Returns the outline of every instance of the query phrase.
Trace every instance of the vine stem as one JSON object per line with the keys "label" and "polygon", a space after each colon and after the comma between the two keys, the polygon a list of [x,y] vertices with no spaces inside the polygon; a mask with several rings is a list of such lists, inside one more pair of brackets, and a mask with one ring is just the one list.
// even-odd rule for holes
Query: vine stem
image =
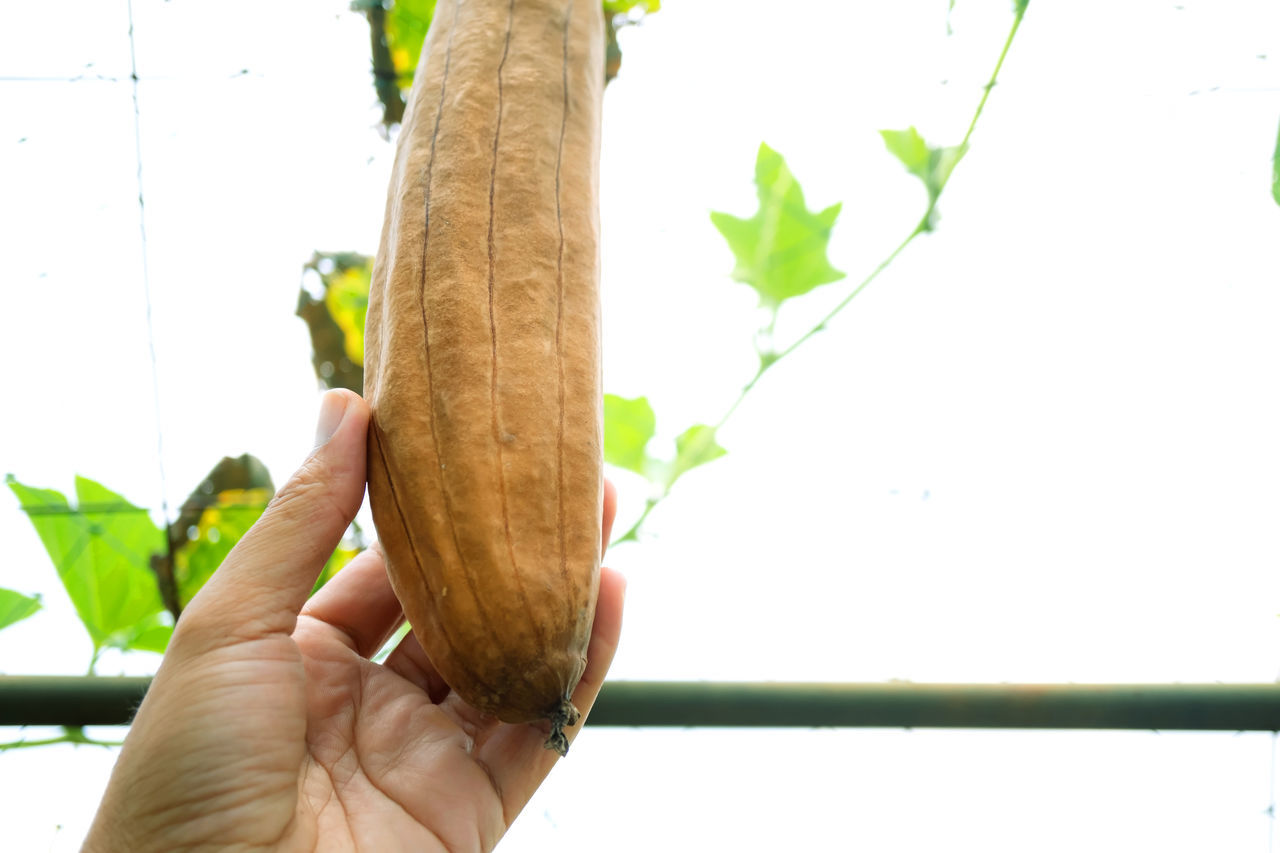
{"label": "vine stem", "polygon": [[64,743],[79,745],[95,746],[107,748],[118,747],[122,745],[123,741],[106,741],[88,737],[79,728],[67,728],[63,734],[55,737],[38,739],[14,741],[0,744],[0,752],[15,749],[46,746]]}
{"label": "vine stem", "polygon": [[[929,231],[938,200],[950,179],[952,172],[942,182],[931,196],[924,213],[910,233],[855,287],[820,320],[783,350],[775,354],[761,354],[761,361],[754,376],[747,382],[705,439],[710,440],[738,409],[744,400],[769,370],[821,331],[894,262],[920,235]],[[998,59],[975,110],[959,148],[962,158],[987,103],[1024,16],[1028,2],[1018,2],[1015,6],[1014,18]],[[647,499],[642,513],[627,531],[610,542],[611,547],[629,541],[638,541],[640,529],[655,508],[669,495],[671,487],[669,483],[661,492]],[[770,321],[770,331],[776,319],[776,312]]]}
{"label": "vine stem", "polygon": [[1016,7],[1014,19],[1009,32],[989,81],[984,87],[983,94],[961,143],[962,148],[966,146],[981,116],[991,91],[995,86],[1006,57],[1020,26],[1028,4],[1027,2],[1019,2]]}

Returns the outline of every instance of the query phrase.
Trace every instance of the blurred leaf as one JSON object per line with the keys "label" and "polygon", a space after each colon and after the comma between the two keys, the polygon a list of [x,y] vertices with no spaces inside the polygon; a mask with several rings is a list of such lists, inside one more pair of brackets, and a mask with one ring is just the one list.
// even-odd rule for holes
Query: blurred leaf
{"label": "blurred leaf", "polygon": [[318,378],[327,388],[347,388],[361,394],[363,389],[363,348],[364,326],[373,261],[372,257],[350,252],[328,253],[316,252],[304,268],[315,273],[324,292],[313,295],[305,286],[300,292],[296,314],[307,323],[313,348],[312,362]]}
{"label": "blurred leaf", "polygon": [[[928,145],[914,126],[903,130],[881,130],[880,133],[888,150],[906,167],[907,171],[921,180],[928,194],[931,216],[932,209],[955,167],[967,151],[967,146],[932,147]],[[932,220],[924,224],[925,230],[931,230]]]}
{"label": "blurred leaf", "polygon": [[1278,132],[1276,145],[1273,158],[1272,195],[1277,204],[1280,204],[1280,132]]}
{"label": "blurred leaf", "polygon": [[313,586],[311,596],[316,593],[353,559],[363,550],[362,546],[351,541],[344,539],[329,557],[321,573]]}
{"label": "blurred leaf", "polygon": [[436,5],[436,0],[394,0],[387,10],[386,27],[387,44],[395,70],[402,80],[410,81],[417,65]]}
{"label": "blurred leaf", "polygon": [[676,439],[677,456],[669,474],[668,486],[689,470],[712,461],[726,455],[727,450],[716,442],[716,429],[711,426],[699,424],[689,428]]}
{"label": "blurred leaf", "polygon": [[647,448],[655,433],[656,419],[652,408],[646,397],[628,399],[607,393],[604,398],[604,459],[611,465],[649,477],[655,461],[647,454]]}
{"label": "blurred leaf", "polygon": [[378,100],[383,106],[382,125],[388,136],[390,129],[402,121],[406,109],[405,94],[412,79],[397,71],[389,45],[387,26],[387,0],[352,0],[351,9],[364,14],[369,24],[373,81]]}
{"label": "blurred leaf", "polygon": [[881,130],[880,133],[888,150],[899,159],[909,172],[923,180],[927,179],[928,171],[929,149],[927,143],[913,126],[905,130]]}
{"label": "blurred leaf", "polygon": [[622,62],[622,52],[618,37],[619,30],[624,27],[639,24],[645,16],[660,11],[660,0],[605,0],[603,7],[605,14],[606,45],[605,60],[605,81],[606,85],[618,76]]}
{"label": "blurred leaf", "polygon": [[172,546],[175,552],[188,540],[188,533],[196,529],[205,509],[218,505],[220,495],[227,491],[265,490],[269,497],[274,494],[274,485],[269,471],[263,462],[254,456],[246,453],[235,457],[226,456],[219,460],[183,502],[178,517],[170,527]]}
{"label": "blurred leaf", "polygon": [[351,5],[352,10],[364,13],[370,24],[371,48],[375,87],[384,109],[383,123],[388,129],[402,120],[405,109],[405,97],[410,86],[435,9],[436,0],[356,0]]}
{"label": "blurred leaf", "polygon": [[27,596],[10,589],[0,588],[0,629],[20,621],[36,613],[42,607],[40,596]]}
{"label": "blurred leaf", "polygon": [[651,14],[660,10],[660,0],[604,0],[603,5],[605,13],[611,15],[628,13],[635,9],[646,14]]}
{"label": "blurred leaf", "polygon": [[371,262],[334,271],[326,282],[325,304],[331,316],[342,332],[346,357],[354,364],[363,365],[364,349],[364,331],[369,295],[372,266]]}
{"label": "blurred leaf", "polygon": [[1015,14],[1020,17],[1024,14],[1029,4],[1030,0],[1015,0],[1014,4],[1015,10]]}
{"label": "blurred leaf", "polygon": [[185,593],[180,593],[176,563],[180,554],[184,561],[189,559],[194,537],[198,538],[201,533],[200,524],[206,509],[218,506],[223,493],[258,490],[265,495],[258,508],[263,510],[275,490],[269,471],[259,459],[247,453],[236,457],[222,457],[184,501],[177,517],[168,527],[168,552],[153,556],[152,568],[157,578],[167,608],[175,617],[181,613],[182,608],[203,582],[191,580],[189,562],[183,569]]}
{"label": "blurred leaf", "polygon": [[263,513],[274,492],[266,487],[244,489],[225,489],[217,492],[214,502],[202,510],[194,530],[187,530],[187,540],[174,553],[174,572],[180,606],[185,607],[223,561],[232,548]]}
{"label": "blurred leaf", "polygon": [[605,78],[606,86],[616,78],[620,71],[622,60],[622,51],[618,36],[619,21],[627,21],[625,17],[614,15],[606,15]]}
{"label": "blurred leaf", "polygon": [[[261,461],[248,453],[238,457],[224,457],[184,503],[179,519],[171,529],[174,551],[174,576],[181,608],[185,607],[219,567],[233,548],[264,513],[275,491],[269,472]],[[313,589],[317,590],[365,547],[358,525],[352,524],[352,531],[331,555]]]}
{"label": "blurred leaf", "polygon": [[675,439],[676,452],[673,459],[663,460],[653,456],[647,451],[656,431],[656,416],[646,396],[629,399],[606,393],[604,403],[604,421],[605,461],[614,466],[640,474],[666,492],[685,472],[725,455],[727,451],[715,441],[715,427],[695,424]]}
{"label": "blurred leaf", "polygon": [[96,652],[105,647],[134,648],[141,626],[148,627],[165,610],[157,584],[149,567],[152,555],[165,549],[164,535],[144,510],[131,504],[121,496],[86,478],[76,477],[77,507],[72,508],[61,492],[25,486],[10,476],[7,481],[40,537],[79,616],[93,642]]}
{"label": "blurred leaf", "polygon": [[761,143],[754,172],[760,208],[752,219],[741,219],[723,212],[713,212],[710,217],[735,255],[734,279],[748,284],[758,292],[761,304],[775,312],[783,301],[809,292],[818,286],[841,279],[845,274],[829,265],[827,253],[832,228],[841,209],[840,203],[814,214],[806,208],[801,187],[779,153]]}
{"label": "blurred leaf", "polygon": [[108,645],[117,646],[134,650],[164,653],[173,630],[172,617],[166,612],[160,612],[114,635]]}

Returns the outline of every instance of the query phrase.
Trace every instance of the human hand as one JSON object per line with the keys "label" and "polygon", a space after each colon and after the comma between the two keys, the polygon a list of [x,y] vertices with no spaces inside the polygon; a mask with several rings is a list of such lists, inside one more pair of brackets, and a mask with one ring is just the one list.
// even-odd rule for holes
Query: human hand
{"label": "human hand", "polygon": [[[381,665],[369,661],[404,620],[377,546],[361,553],[308,602],[314,580],[362,503],[369,408],[357,394],[331,390],[322,408],[316,448],[181,616],[156,677],[131,727],[84,848],[91,853],[217,849],[474,851],[492,849],[558,759],[542,746],[547,734],[534,725],[510,725],[479,715],[446,687],[410,633]],[[614,655],[620,631],[624,581],[618,573],[604,568],[585,675],[571,699],[587,716]],[[615,509],[615,492],[606,485],[603,540],[607,543]],[[573,739],[582,722],[565,732]]]}

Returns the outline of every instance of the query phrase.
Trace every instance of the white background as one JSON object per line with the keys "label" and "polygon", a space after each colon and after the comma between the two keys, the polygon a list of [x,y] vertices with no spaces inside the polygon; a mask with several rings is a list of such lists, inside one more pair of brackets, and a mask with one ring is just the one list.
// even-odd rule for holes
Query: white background
{"label": "white background", "polygon": [[[730,455],[687,476],[651,518],[644,540],[610,556],[630,577],[627,622],[613,677],[632,679],[1011,681],[1274,681],[1280,671],[1279,211],[1268,190],[1280,103],[1280,5],[1273,2],[1034,2],[971,145],[940,205],[942,219],[829,327],[765,378],[720,436]],[[31,484],[68,491],[79,472],[146,506],[176,505],[222,455],[254,452],[281,482],[309,449],[318,396],[304,324],[293,315],[302,265],[314,250],[375,250],[393,151],[378,135],[365,21],[340,2],[134,2],[158,412],[153,395],[140,241],[125,2],[1,3],[0,18],[0,245],[3,249],[1,361],[8,379],[0,424],[0,468]],[[958,0],[947,34],[946,2],[671,2],[625,36],[623,75],[607,91],[603,175],[606,390],[653,400],[663,442],[695,422],[715,422],[753,370],[754,294],[726,277],[733,262],[707,211],[753,212],[752,164],[761,139],[786,155],[815,209],[844,201],[830,255],[850,277],[782,311],[781,342],[801,333],[909,233],[924,206],[923,189],[884,151],[876,129],[915,126],[940,145],[960,141],[1013,18],[1008,0]],[[903,731],[594,731],[583,737],[512,830],[504,850],[1272,850],[1272,737],[1262,734]],[[7,850],[76,850],[114,759],[106,750],[58,748],[0,753],[0,823]],[[0,672],[82,673],[91,649],[27,520],[0,494],[0,585],[45,595],[45,611],[0,634]],[[622,530],[645,499],[645,486],[620,472]],[[149,672],[154,656],[104,657],[101,672]]]}

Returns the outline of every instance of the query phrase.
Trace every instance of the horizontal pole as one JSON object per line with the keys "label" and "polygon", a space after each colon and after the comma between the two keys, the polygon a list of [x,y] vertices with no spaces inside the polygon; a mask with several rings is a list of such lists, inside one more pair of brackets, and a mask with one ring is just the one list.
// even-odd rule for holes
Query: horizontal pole
{"label": "horizontal pole", "polygon": [[[900,682],[878,683],[786,683],[613,681],[606,684],[590,717],[591,725],[629,727],[830,727],[1280,731],[1280,684],[935,684]],[[127,725],[148,687],[150,678],[120,677],[0,676],[0,726],[39,725]]]}
{"label": "horizontal pole", "polygon": [[81,726],[90,725],[128,725],[152,680],[148,677],[32,676],[0,676],[0,726],[32,725]]}
{"label": "horizontal pole", "polygon": [[607,682],[589,722],[599,725],[630,726],[975,728],[1280,731],[1280,684],[948,684],[900,682],[868,683]]}

